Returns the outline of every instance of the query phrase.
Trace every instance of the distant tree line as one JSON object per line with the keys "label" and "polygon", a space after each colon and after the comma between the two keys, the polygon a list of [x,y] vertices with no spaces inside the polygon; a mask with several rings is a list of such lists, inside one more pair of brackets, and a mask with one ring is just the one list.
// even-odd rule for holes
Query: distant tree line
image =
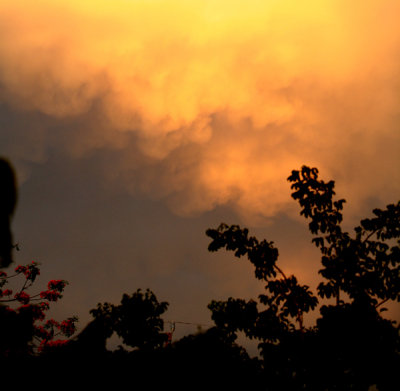
{"label": "distant tree line", "polygon": [[[178,389],[245,390],[377,390],[386,391],[400,389],[398,372],[400,368],[400,329],[397,321],[383,317],[386,303],[400,300],[400,202],[373,211],[373,217],[362,220],[351,235],[341,228],[344,199],[335,200],[334,181],[325,182],[319,178],[317,169],[304,166],[299,170],[294,170],[288,178],[292,189],[292,196],[300,205],[301,213],[308,221],[313,244],[321,251],[321,281],[315,292],[284,271],[278,263],[278,251],[273,242],[249,236],[248,229],[225,224],[205,232],[210,239],[209,251],[231,250],[236,258],[247,258],[254,267],[255,278],[264,282],[266,290],[253,300],[230,298],[226,301],[212,301],[208,306],[215,326],[171,342],[162,318],[168,307],[168,302],[160,302],[152,291],[139,289],[131,294],[123,294],[120,304],[100,303],[90,311],[93,320],[76,335],[74,316],[60,323],[24,313],[23,308],[34,308],[33,297],[28,295],[27,288],[34,282],[28,268],[15,270],[28,281],[14,296],[3,287],[9,275],[3,271],[0,294],[4,302],[0,307],[0,356],[4,366],[17,366],[25,362],[31,370],[48,369],[49,376],[57,374],[69,381],[83,377],[93,385],[120,384],[129,389],[171,387]],[[0,261],[4,270],[11,264],[13,244],[9,226],[16,199],[15,183],[10,166],[3,160],[0,165],[2,193]],[[55,279],[37,297],[40,304],[60,298],[66,283]],[[258,342],[260,356],[252,357],[236,342],[239,332]],[[123,345],[114,350],[107,349],[107,341],[114,333],[120,337]],[[304,324],[304,314],[317,310],[319,314],[314,326],[308,327]],[[6,298],[22,305],[12,311]],[[67,337],[60,341],[56,335]]]}

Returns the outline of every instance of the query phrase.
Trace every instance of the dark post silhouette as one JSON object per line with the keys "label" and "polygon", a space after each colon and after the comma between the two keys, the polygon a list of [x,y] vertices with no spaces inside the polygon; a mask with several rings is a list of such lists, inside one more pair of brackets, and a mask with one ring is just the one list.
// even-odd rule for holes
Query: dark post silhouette
{"label": "dark post silhouette", "polygon": [[10,265],[12,261],[12,253],[13,245],[11,229],[10,225],[12,216],[15,209],[17,195],[15,175],[14,171],[9,162],[3,158],[0,158],[0,269]]}

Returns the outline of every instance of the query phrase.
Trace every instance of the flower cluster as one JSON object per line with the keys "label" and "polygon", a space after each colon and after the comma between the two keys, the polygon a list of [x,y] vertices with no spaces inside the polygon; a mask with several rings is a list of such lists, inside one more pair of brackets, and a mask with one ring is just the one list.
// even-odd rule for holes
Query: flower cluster
{"label": "flower cluster", "polygon": [[75,332],[76,331],[76,327],[75,323],[77,322],[78,318],[76,317],[72,317],[65,320],[60,323],[60,329],[63,334],[68,337],[72,336]]}
{"label": "flower cluster", "polygon": [[35,336],[39,338],[41,341],[41,346],[52,339],[54,335],[50,330],[46,329],[46,327],[42,325],[38,325],[35,329]]}
{"label": "flower cluster", "polygon": [[60,292],[59,292],[52,290],[48,290],[40,292],[40,297],[46,300],[51,301],[57,301],[61,296]]}
{"label": "flower cluster", "polygon": [[48,289],[57,291],[61,293],[64,289],[68,282],[64,280],[50,280],[48,284]]}
{"label": "flower cluster", "polygon": [[11,296],[13,292],[11,292],[13,291],[9,289],[1,290],[0,288],[0,297],[9,296]]}
{"label": "flower cluster", "polygon": [[67,340],[48,340],[50,341],[43,340],[38,349],[40,351],[42,351],[54,348],[59,348],[67,345],[69,341]]}
{"label": "flower cluster", "polygon": [[41,303],[37,304],[32,304],[28,305],[31,312],[34,320],[40,320],[40,321],[44,320],[45,316],[45,310],[46,312],[49,308],[49,307],[48,303]]}
{"label": "flower cluster", "polygon": [[20,265],[15,268],[15,272],[18,274],[24,274],[27,280],[34,282],[36,278],[40,273],[39,264],[33,261],[31,262],[33,263],[24,266]]}
{"label": "flower cluster", "polygon": [[58,322],[53,319],[49,319],[42,325],[36,327],[35,331],[35,335],[41,339],[41,342],[38,350],[41,351],[48,348],[54,348],[64,346],[68,343],[68,340],[53,340],[54,337],[61,334],[67,337],[71,337],[76,331],[76,327],[77,317],[72,317],[60,322]]}
{"label": "flower cluster", "polygon": [[47,342],[47,346],[50,347],[58,347],[65,346],[68,342],[68,340],[55,340]]}
{"label": "flower cluster", "polygon": [[23,304],[28,304],[30,300],[30,295],[23,291],[16,293],[14,297],[16,300]]}
{"label": "flower cluster", "polygon": [[[47,285],[47,289],[33,295],[28,294],[26,290],[31,287],[36,278],[40,274],[39,263],[33,262],[27,265],[18,265],[14,270],[16,274],[10,275],[3,271],[0,272],[0,302],[7,303],[18,303],[21,305],[16,308],[6,307],[6,310],[16,314],[21,313],[27,314],[33,322],[33,336],[39,343],[37,350],[41,352],[44,348],[51,347],[59,347],[66,344],[69,340],[54,340],[54,337],[61,335],[69,338],[76,332],[76,323],[78,319],[75,316],[59,322],[51,318],[45,321],[46,316],[45,312],[49,310],[50,306],[50,302],[54,302],[62,297],[62,293],[68,282],[64,280],[50,280]],[[22,287],[13,295],[12,289],[1,289],[4,285],[8,283],[10,278],[23,274],[25,280]]]}

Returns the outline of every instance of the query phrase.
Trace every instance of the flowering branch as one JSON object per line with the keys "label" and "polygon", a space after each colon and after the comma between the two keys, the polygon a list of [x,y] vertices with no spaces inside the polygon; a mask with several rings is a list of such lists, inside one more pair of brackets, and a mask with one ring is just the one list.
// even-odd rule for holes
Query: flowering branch
{"label": "flowering branch", "polygon": [[[55,302],[62,297],[62,294],[68,282],[64,280],[50,280],[47,285],[47,289],[33,295],[31,295],[26,292],[33,284],[37,277],[40,273],[39,264],[33,261],[32,263],[24,266],[19,264],[15,269],[15,274],[8,276],[6,272],[0,270],[0,298],[4,298],[0,302],[5,303],[18,302],[22,305],[14,310],[8,306],[6,307],[8,311],[16,313],[29,313],[33,323],[33,337],[39,344],[37,351],[42,351],[45,347],[52,346],[60,346],[66,344],[69,340],[59,340],[55,341],[53,337],[60,336],[70,337],[75,333],[76,329],[75,324],[79,318],[71,317],[59,323],[53,319],[49,319],[44,322],[46,316],[45,313],[50,307],[50,302]],[[12,289],[2,289],[2,287],[8,283],[9,279],[19,275],[23,275],[25,280],[22,286],[14,296]],[[38,302],[33,305],[33,301]]]}

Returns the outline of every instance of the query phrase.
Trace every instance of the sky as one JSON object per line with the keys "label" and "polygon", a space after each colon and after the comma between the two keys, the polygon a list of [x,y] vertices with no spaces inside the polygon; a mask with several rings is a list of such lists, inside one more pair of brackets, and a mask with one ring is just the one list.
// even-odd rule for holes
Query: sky
{"label": "sky", "polygon": [[[396,0],[302,0],[229,0],[84,0],[0,0],[0,155],[9,159],[17,171],[19,198],[12,229],[21,250],[14,255],[16,264],[34,261],[42,263],[41,285],[52,277],[70,281],[63,299],[54,308],[55,317],[78,316],[82,328],[90,319],[89,311],[99,302],[119,303],[123,294],[150,287],[160,300],[171,303],[165,319],[193,323],[176,329],[177,336],[196,331],[196,324],[212,325],[207,305],[212,299],[223,300],[229,297],[255,298],[264,288],[256,279],[250,264],[227,253],[208,253],[205,231],[223,222],[249,227],[250,234],[273,241],[280,251],[280,267],[314,289],[318,283],[319,253],[312,245],[306,221],[299,217],[299,206],[291,199],[287,176],[304,164],[319,168],[322,179],[335,179],[338,198],[346,198],[344,227],[350,231],[361,219],[370,216],[372,209],[398,201],[400,186],[400,29],[398,22],[400,3]],[[400,309],[393,305],[391,312],[400,319]]]}

